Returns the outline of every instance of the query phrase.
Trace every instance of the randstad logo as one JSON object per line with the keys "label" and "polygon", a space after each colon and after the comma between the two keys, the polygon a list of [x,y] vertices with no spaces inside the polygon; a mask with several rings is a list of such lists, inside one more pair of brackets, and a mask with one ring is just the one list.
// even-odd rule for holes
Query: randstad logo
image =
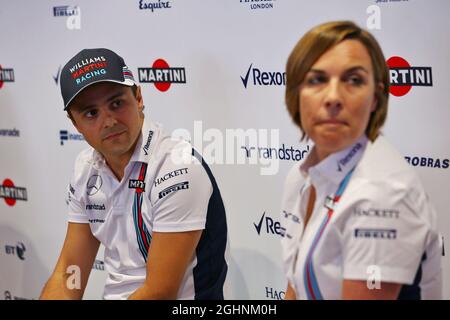
{"label": "randstad logo", "polygon": [[70,140],[82,141],[86,140],[84,138],[81,134],[71,133],[66,130],[60,130],[60,144],[64,146],[64,142]]}
{"label": "randstad logo", "polygon": [[286,85],[286,73],[279,72],[263,71],[259,68],[253,67],[251,63],[244,77],[242,76],[240,77],[245,88],[250,84],[252,84],[255,86],[279,86]]}
{"label": "randstad logo", "polygon": [[274,220],[268,216],[267,217],[265,212],[264,212],[258,223],[253,223],[254,226],[258,235],[261,235],[261,232],[264,232],[268,234],[278,235],[279,236],[284,237],[286,229],[282,227],[280,222]]}

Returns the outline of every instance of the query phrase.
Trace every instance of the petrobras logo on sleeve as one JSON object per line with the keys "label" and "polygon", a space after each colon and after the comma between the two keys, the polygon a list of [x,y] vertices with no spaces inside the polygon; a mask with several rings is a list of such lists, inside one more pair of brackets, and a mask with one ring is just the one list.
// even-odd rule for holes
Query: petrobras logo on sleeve
{"label": "petrobras logo on sleeve", "polygon": [[286,73],[284,72],[263,70],[262,68],[253,66],[252,62],[244,75],[240,77],[243,85],[246,90],[248,86],[286,86]]}

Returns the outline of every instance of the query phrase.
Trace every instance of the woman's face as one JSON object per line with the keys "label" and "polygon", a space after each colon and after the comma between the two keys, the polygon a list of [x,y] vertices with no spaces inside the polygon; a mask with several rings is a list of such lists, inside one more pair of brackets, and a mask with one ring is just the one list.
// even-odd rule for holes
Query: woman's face
{"label": "woman's face", "polygon": [[318,157],[322,160],[332,153],[342,150],[356,142],[359,137],[364,134],[371,114],[376,108],[375,87],[372,63],[368,52],[362,43],[357,40],[344,40],[327,51],[317,60],[306,75],[304,80],[299,89],[300,111],[302,127],[305,132],[315,143]]}

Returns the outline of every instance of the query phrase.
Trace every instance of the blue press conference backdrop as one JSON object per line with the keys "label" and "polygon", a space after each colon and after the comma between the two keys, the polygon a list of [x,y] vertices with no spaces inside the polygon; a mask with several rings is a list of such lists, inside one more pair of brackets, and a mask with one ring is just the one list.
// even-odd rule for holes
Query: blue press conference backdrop
{"label": "blue press conference backdrop", "polygon": [[[63,242],[67,224],[66,193],[76,154],[87,146],[65,115],[59,90],[59,75],[62,65],[82,48],[107,47],[122,55],[142,86],[146,116],[164,124],[167,131],[186,136],[207,156],[221,188],[228,215],[229,237],[229,271],[227,297],[238,299],[283,299],[286,285],[282,269],[279,239],[284,234],[278,220],[283,182],[289,168],[297,161],[302,161],[311,146],[299,141],[300,134],[290,120],[284,106],[284,66],[288,55],[299,37],[316,24],[331,20],[349,19],[370,30],[380,42],[391,67],[403,67],[407,71],[391,73],[392,88],[388,118],[384,133],[418,172],[438,213],[441,233],[450,240],[449,192],[450,188],[450,89],[448,80],[450,68],[449,20],[450,2],[445,0],[336,0],[318,1],[296,0],[125,0],[0,1],[0,299],[35,299],[54,267]],[[100,299],[106,275],[102,248],[95,262],[85,298]],[[444,298],[450,299],[450,261],[444,256]],[[151,81],[158,76],[151,72],[153,67],[178,69],[164,73],[166,84]],[[403,86],[412,73],[415,79],[412,86]]]}

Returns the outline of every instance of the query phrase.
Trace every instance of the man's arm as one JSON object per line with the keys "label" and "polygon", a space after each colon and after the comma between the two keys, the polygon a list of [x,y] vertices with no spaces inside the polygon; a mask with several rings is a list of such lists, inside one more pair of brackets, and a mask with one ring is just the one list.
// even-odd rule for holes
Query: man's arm
{"label": "man's arm", "polygon": [[146,279],[143,285],[130,296],[129,299],[155,299],[159,300],[166,299],[176,299],[181,282],[188,266],[193,256],[203,230],[198,230],[197,231],[163,233],[159,232],[154,232],[149,250]]}
{"label": "man's arm", "polygon": [[[54,271],[44,287],[41,294],[40,299],[81,299],[84,293],[94,260],[98,251],[100,243],[92,234],[89,224],[79,223],[70,223],[69,221],[65,241],[59,258]],[[80,288],[70,289],[67,285],[68,278],[76,275],[69,267],[74,265],[76,269],[80,270]]]}

